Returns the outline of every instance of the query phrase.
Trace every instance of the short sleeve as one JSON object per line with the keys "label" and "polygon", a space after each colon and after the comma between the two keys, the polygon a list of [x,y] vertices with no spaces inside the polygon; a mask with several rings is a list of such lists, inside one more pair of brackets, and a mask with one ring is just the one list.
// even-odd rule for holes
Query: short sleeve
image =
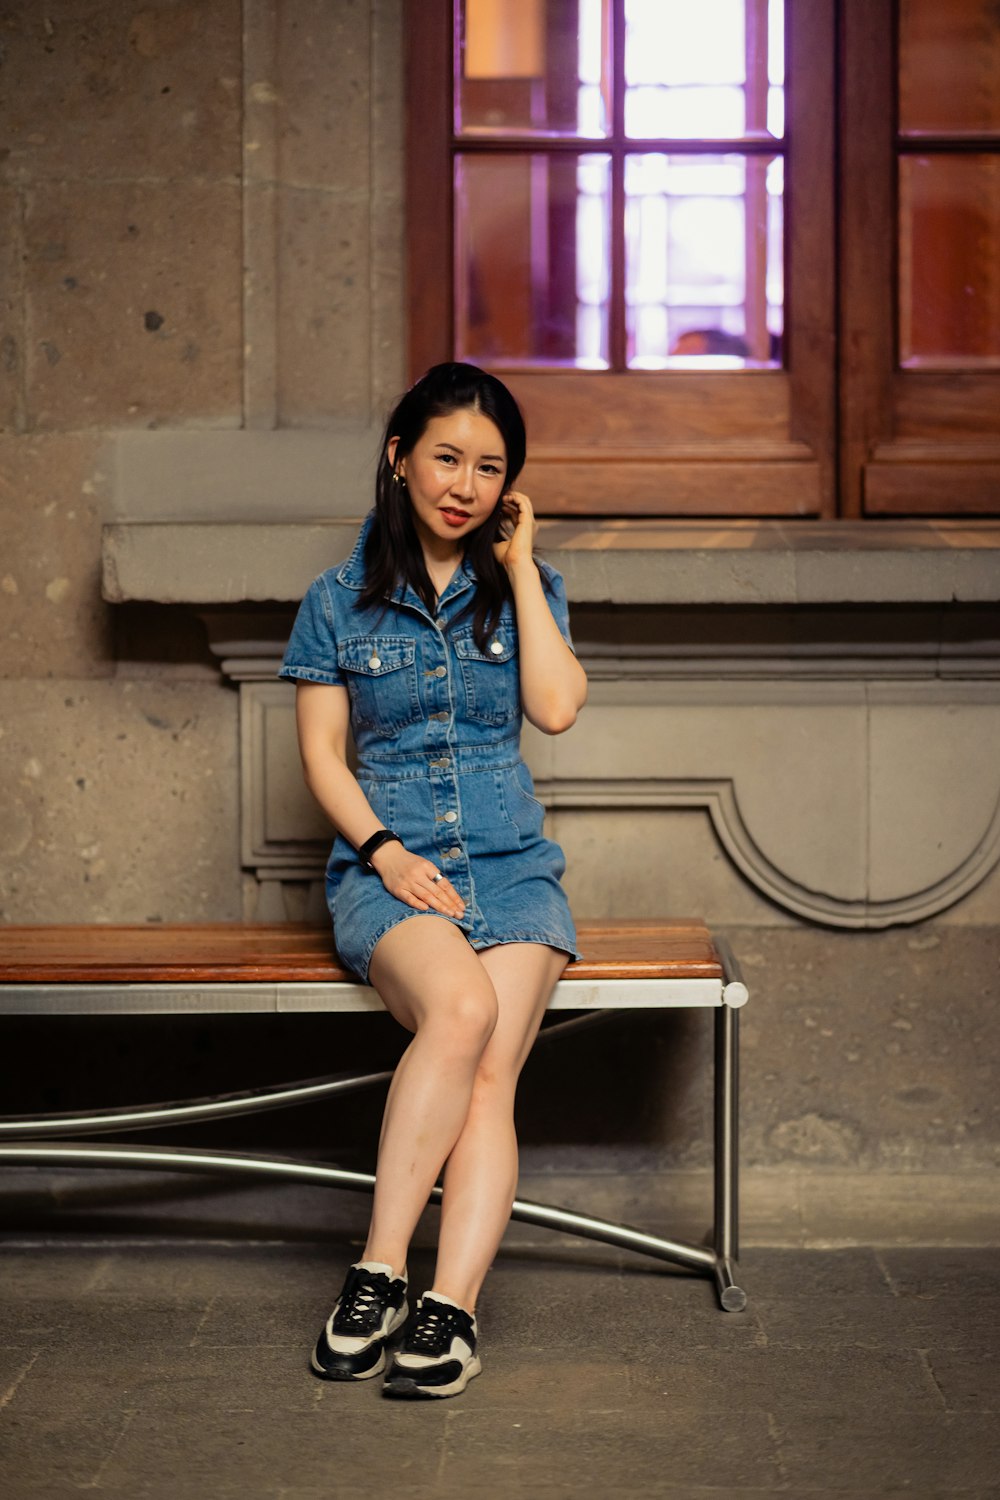
{"label": "short sleeve", "polygon": [[546,597],[551,611],[562,636],[571,650],[575,650],[571,636],[568,604],[564,580],[560,572],[547,563],[539,561],[538,565],[543,579]]}
{"label": "short sleeve", "polygon": [[279,678],[332,685],[342,685],[343,679],[339,671],[333,611],[325,578],[321,575],[310,586],[300,605],[279,673]]}

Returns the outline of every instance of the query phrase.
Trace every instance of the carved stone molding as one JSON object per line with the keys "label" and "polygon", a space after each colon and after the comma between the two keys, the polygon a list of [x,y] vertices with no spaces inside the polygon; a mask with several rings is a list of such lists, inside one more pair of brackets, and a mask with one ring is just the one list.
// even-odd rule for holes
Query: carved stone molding
{"label": "carved stone molding", "polygon": [[[601,859],[601,818],[610,812],[664,813],[704,812],[733,871],[770,902],[801,919],[840,928],[875,929],[933,918],[968,895],[1000,865],[1000,691],[993,684],[863,683],[637,682],[628,680],[594,684],[591,705],[575,731],[552,740],[528,729],[524,746],[540,799],[560,823],[560,838],[588,846],[587,859]],[[241,686],[242,863],[266,888],[270,915],[293,914],[279,887],[294,887],[315,906],[331,835],[302,782],[295,742],[293,689],[276,681],[244,680]],[[670,835],[662,822],[638,816],[634,841],[654,864]],[[574,838],[573,827],[591,831],[590,840]]]}
{"label": "carved stone molding", "polygon": [[787,875],[770,860],[753,835],[741,813],[734,783],[730,780],[670,779],[659,782],[566,781],[553,783],[536,781],[536,793],[547,809],[576,809],[595,811],[608,808],[661,809],[702,808],[708,815],[715,833],[733,864],[761,893],[788,911],[807,920],[841,928],[875,929],[920,921],[939,914],[973,890],[1000,864],[1000,795],[982,838],[949,875],[927,887],[890,900],[845,900],[812,889]]}

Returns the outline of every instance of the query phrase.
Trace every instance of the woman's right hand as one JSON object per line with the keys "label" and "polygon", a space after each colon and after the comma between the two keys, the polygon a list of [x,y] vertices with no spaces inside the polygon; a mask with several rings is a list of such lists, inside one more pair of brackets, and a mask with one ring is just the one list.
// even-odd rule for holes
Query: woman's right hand
{"label": "woman's right hand", "polygon": [[443,875],[435,881],[434,877],[440,874],[436,867],[426,859],[409,851],[400,843],[393,841],[381,845],[373,854],[370,862],[391,895],[418,911],[434,910],[448,917],[460,918],[465,912],[465,903],[451,882]]}

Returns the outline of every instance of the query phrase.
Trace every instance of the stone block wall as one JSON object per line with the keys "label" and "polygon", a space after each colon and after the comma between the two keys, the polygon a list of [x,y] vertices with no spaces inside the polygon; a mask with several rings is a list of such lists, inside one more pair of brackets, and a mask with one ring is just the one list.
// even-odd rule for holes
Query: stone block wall
{"label": "stone block wall", "polygon": [[236,704],[206,665],[204,648],[135,674],[117,648],[118,623],[100,595],[100,526],[106,518],[109,473],[103,447],[112,429],[189,423],[237,426],[241,419],[241,9],[239,5],[82,6],[58,2],[42,8],[25,3],[4,7],[0,28],[8,86],[2,175],[5,248],[0,516],[2,531],[0,661],[0,918],[7,920],[115,921],[239,914],[239,884],[231,855],[236,846]]}
{"label": "stone block wall", "polygon": [[[115,447],[126,433],[314,426],[360,434],[360,454],[402,378],[398,152],[399,5],[296,0],[55,1],[44,7],[17,0],[0,15],[7,148],[0,150],[0,781],[0,921],[238,918],[243,911],[238,835],[238,696],[210,658],[202,625],[183,609],[110,608],[100,597],[101,527],[118,506]],[[182,510],[184,485],[168,473],[157,477]],[[377,154],[371,144],[379,131],[389,144]],[[335,500],[356,513],[360,496]]]}
{"label": "stone block wall", "polygon": [[[362,515],[368,504],[371,460],[385,408],[404,383],[401,0],[9,0],[0,15],[7,97],[0,186],[0,922],[234,920],[261,907],[241,809],[240,676],[222,672],[199,613],[179,603],[104,603],[100,581],[101,527],[107,520],[278,521]],[[655,806],[655,787],[643,801],[570,809],[553,797],[553,827],[571,855],[570,892],[583,915],[702,912],[737,929],[759,1005],[747,1019],[747,1159],[760,1165],[970,1171],[997,1162],[1000,1128],[985,1060],[997,1049],[1000,873],[944,911],[940,925],[836,935],[774,903],[726,854],[703,804]],[[654,1043],[640,1017],[611,1051],[583,1042],[577,1079],[561,1075],[558,1113],[547,1087],[527,1096],[525,1122],[532,1168],[700,1166],[706,1104],[695,1088],[704,1041],[682,1020]],[[869,837],[826,784],[801,778],[782,795],[776,746],[760,737],[760,764],[767,839],[800,880],[836,883],[828,861],[867,861]],[[581,785],[594,778],[595,734],[607,756],[649,733],[649,692],[617,606],[591,612],[586,635],[610,679],[560,757]],[[937,755],[945,788],[952,758],[940,713],[924,723],[919,704],[904,711],[915,752],[870,795],[906,827],[908,773]],[[997,761],[978,729],[984,711],[957,696],[952,723],[984,785]],[[967,799],[971,778],[952,777],[950,827],[964,854],[993,814]],[[661,716],[675,781],[707,775],[697,744],[685,752],[667,704]],[[948,865],[949,850],[914,837],[915,886]],[[704,673],[717,684],[704,743],[725,731],[727,669],[717,663]],[[114,1060],[139,1058],[140,1040],[123,1030],[97,1088],[121,1087]],[[622,699],[607,663],[617,650],[637,660],[634,687]],[[219,593],[212,628],[225,637],[232,595]],[[811,738],[834,754],[819,714],[803,714]],[[620,1105],[621,1125],[591,1101],[606,1092]],[[251,1077],[255,1034],[241,1030]],[[787,663],[772,653],[767,671],[782,679]],[[657,844],[655,869],[635,855]],[[840,776],[854,764],[846,740]]]}

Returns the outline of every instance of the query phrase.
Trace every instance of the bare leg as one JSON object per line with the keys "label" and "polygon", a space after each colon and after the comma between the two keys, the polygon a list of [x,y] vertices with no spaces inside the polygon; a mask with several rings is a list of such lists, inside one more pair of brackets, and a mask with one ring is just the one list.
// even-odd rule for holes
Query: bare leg
{"label": "bare leg", "polygon": [[508,1223],[518,1177],[518,1156],[513,1114],[517,1079],[533,1043],[554,986],[567,962],[566,954],[542,945],[517,943],[486,950],[480,958],[493,983],[499,1003],[499,1019],[479,1062],[465,1123],[449,1157],[445,1172],[439,1245],[434,1287],[472,1313],[482,1283]]}
{"label": "bare leg", "polygon": [[384,936],[376,947],[370,970],[371,982],[396,1020],[416,1034],[398,1065],[388,1094],[380,1141],[372,1219],[363,1259],[389,1264],[397,1275],[404,1269],[410,1239],[433,1186],[465,1123],[478,1065],[497,1022],[497,997],[486,967],[459,930],[440,917],[422,916],[404,921]]}

